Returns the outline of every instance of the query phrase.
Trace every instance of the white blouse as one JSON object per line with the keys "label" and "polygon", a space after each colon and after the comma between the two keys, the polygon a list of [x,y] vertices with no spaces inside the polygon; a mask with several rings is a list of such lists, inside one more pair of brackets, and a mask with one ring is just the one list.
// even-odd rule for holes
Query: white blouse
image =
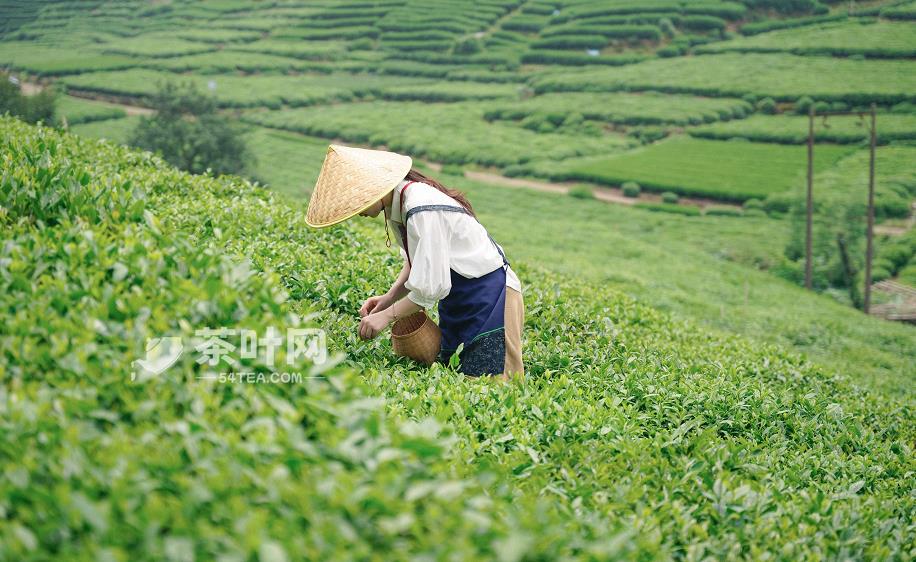
{"label": "white blouse", "polygon": [[[405,287],[410,291],[406,297],[427,310],[449,294],[451,287],[451,268],[466,278],[476,278],[491,272],[504,264],[499,252],[489,238],[486,229],[473,217],[464,213],[436,210],[415,213],[407,225],[408,246],[412,265]],[[405,221],[406,211],[421,205],[439,205],[462,206],[456,200],[428,184],[414,181],[404,194],[404,210],[401,209],[400,195],[408,180],[402,180],[394,190],[388,225],[399,246],[402,256],[406,259],[399,228]],[[506,286],[521,292],[521,283],[510,265],[506,272]]]}

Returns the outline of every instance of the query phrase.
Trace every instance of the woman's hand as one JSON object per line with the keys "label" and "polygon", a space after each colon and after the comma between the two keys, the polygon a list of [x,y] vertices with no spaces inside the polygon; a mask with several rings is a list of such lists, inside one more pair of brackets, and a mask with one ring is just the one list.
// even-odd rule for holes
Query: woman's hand
{"label": "woman's hand", "polygon": [[393,300],[387,292],[386,294],[371,297],[365,300],[359,311],[361,317],[365,317],[373,313],[376,313],[386,309],[393,304]]}
{"label": "woman's hand", "polygon": [[392,317],[388,311],[381,311],[365,316],[361,319],[359,329],[359,337],[365,340],[376,338],[375,337],[386,328],[391,321]]}

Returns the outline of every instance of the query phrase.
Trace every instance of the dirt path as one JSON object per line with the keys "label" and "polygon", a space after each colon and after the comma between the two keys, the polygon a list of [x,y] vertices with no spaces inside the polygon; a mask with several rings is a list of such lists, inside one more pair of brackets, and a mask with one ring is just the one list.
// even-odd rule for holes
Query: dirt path
{"label": "dirt path", "polygon": [[[660,195],[651,193],[641,193],[638,198],[633,198],[624,196],[621,189],[578,182],[565,182],[561,183],[519,178],[512,178],[491,172],[473,171],[467,170],[464,175],[469,179],[508,187],[533,189],[539,191],[568,194],[571,187],[578,185],[588,185],[592,187],[595,198],[606,202],[631,206],[640,202],[660,203],[662,200]],[[719,206],[731,206],[739,209],[741,206],[709,199],[681,197],[678,204],[696,206],[702,208],[712,205]]]}
{"label": "dirt path", "polygon": [[907,232],[916,226],[916,202],[913,202],[911,206],[911,213],[909,217],[903,225],[875,225],[874,230],[875,234],[894,236],[899,236]]}
{"label": "dirt path", "polygon": [[[67,89],[67,95],[78,98],[90,100],[105,106],[121,108],[128,116],[139,115],[149,115],[153,113],[152,109],[131,104],[129,98],[125,98],[116,96],[108,96],[95,92]],[[20,85],[22,93],[27,96],[38,94],[45,89],[46,85],[35,82],[22,81]]]}
{"label": "dirt path", "polygon": [[101,104],[122,109],[128,116],[139,115],[150,115],[155,112],[150,108],[131,104],[127,102],[127,98],[123,98],[116,96],[110,96],[94,92],[70,89],[68,89],[67,95],[100,103]]}

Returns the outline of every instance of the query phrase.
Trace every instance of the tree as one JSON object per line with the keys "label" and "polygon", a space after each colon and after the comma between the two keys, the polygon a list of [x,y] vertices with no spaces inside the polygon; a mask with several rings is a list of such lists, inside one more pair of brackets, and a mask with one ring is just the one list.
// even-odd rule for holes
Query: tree
{"label": "tree", "polygon": [[208,167],[216,174],[246,174],[253,164],[253,158],[244,141],[237,125],[218,113],[215,98],[203,93],[191,82],[179,83],[168,82],[159,84],[157,92],[148,101],[156,114],[143,118],[131,134],[127,143],[159,154],[172,165],[193,173],[204,173]]}
{"label": "tree", "polygon": [[33,96],[26,96],[22,94],[18,80],[5,73],[0,73],[0,114],[8,112],[12,115],[30,123],[41,121],[48,123],[52,121],[54,114],[56,93],[49,88]]}

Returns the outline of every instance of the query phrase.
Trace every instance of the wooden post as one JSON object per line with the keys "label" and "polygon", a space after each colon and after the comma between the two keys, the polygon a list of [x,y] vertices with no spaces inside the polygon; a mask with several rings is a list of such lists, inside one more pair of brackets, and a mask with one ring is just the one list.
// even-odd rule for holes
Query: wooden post
{"label": "wooden post", "polygon": [[810,290],[812,287],[812,231],[813,209],[813,158],[814,128],[814,105],[813,102],[809,109],[809,128],[807,148],[807,192],[806,225],[805,260],[805,287]]}
{"label": "wooden post", "polygon": [[865,273],[865,289],[863,310],[867,315],[870,311],[872,275],[873,241],[874,213],[874,190],[875,168],[876,134],[876,105],[873,101],[871,105],[870,152],[869,181],[867,217],[867,239]]}

